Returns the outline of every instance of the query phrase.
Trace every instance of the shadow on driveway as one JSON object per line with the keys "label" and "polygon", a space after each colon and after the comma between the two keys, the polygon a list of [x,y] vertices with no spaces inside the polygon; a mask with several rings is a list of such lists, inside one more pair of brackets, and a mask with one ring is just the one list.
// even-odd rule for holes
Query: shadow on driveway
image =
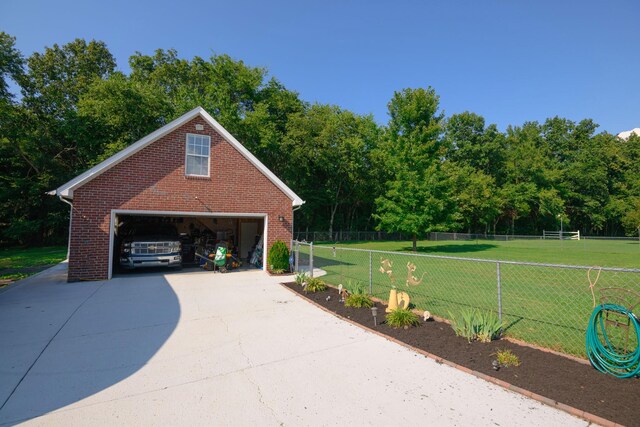
{"label": "shadow on driveway", "polygon": [[66,283],[66,264],[60,264],[38,275],[19,282],[0,296],[0,424],[12,424],[39,416],[71,404],[108,388],[134,374],[148,362],[173,333],[180,317],[180,307],[177,296],[162,274],[117,278],[110,281]]}

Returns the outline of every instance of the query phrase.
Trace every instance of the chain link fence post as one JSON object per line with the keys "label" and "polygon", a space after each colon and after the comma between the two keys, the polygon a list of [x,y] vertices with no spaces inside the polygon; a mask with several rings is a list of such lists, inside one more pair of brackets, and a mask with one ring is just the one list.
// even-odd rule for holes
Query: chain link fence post
{"label": "chain link fence post", "polygon": [[297,274],[299,271],[299,261],[300,245],[298,241],[295,241],[295,245],[294,262],[294,269]]}
{"label": "chain link fence post", "polygon": [[369,295],[372,295],[372,253],[373,252],[369,251]]}
{"label": "chain link fence post", "polygon": [[310,242],[310,249],[309,272],[309,276],[312,277],[313,277],[313,269],[314,271],[313,262],[313,242]]}
{"label": "chain link fence post", "polygon": [[502,323],[502,302],[501,281],[501,277],[500,262],[497,262],[496,265],[497,271],[496,269],[497,277],[497,283],[498,305],[498,318],[501,325]]}

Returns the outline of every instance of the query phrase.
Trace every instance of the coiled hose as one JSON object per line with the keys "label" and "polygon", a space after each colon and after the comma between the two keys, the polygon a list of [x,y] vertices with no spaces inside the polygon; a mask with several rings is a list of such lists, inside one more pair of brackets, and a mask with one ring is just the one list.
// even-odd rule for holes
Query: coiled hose
{"label": "coiled hose", "polygon": [[[615,304],[601,304],[593,310],[586,333],[586,350],[592,365],[601,372],[607,373],[619,378],[627,378],[635,376],[640,373],[640,322],[632,312],[626,308]],[[611,343],[605,328],[605,321],[603,318],[604,311],[616,312],[621,314],[630,318],[630,323],[633,328],[636,339],[636,347],[634,351],[629,353],[619,353]],[[604,344],[599,337],[599,333],[604,339]]]}

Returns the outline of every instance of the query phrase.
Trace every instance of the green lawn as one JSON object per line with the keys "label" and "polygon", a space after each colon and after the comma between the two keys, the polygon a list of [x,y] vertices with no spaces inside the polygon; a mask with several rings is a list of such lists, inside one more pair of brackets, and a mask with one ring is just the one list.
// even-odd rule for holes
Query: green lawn
{"label": "green lawn", "polygon": [[[323,279],[332,284],[359,282],[368,286],[370,274],[372,295],[386,300],[392,285],[408,292],[417,308],[427,310],[441,317],[450,318],[449,312],[457,312],[468,307],[498,311],[497,263],[439,258],[436,256],[452,256],[468,258],[627,267],[639,267],[640,246],[637,242],[611,241],[532,241],[522,240],[509,242],[475,241],[419,242],[419,253],[432,256],[417,256],[404,252],[411,249],[411,242],[362,242],[337,244],[335,252],[330,245],[314,245],[314,267],[323,269],[328,273]],[[500,268],[503,318],[507,335],[529,342],[575,355],[584,356],[584,335],[593,305],[586,268],[577,269],[521,265],[501,264]],[[640,273],[604,270],[595,287],[597,299],[599,288],[617,287],[640,292]],[[415,264],[414,277],[423,279],[419,285],[407,285],[408,263]],[[386,259],[392,263],[393,279],[380,271],[381,262]],[[389,254],[370,252],[344,250],[339,248],[380,250],[394,252]],[[309,247],[301,246],[301,264],[308,257]]]}
{"label": "green lawn", "polygon": [[25,249],[21,248],[0,249],[0,279],[18,280],[28,276],[37,272],[39,266],[52,265],[60,262],[66,258],[67,254],[67,246],[52,246],[50,247],[41,247]]}
{"label": "green lawn", "polygon": [[[418,241],[418,252],[425,254],[487,259],[531,262],[609,267],[640,268],[640,241],[593,240],[584,239],[579,241],[535,240],[491,241],[487,240],[467,241]],[[410,241],[372,241],[370,242],[340,242],[337,246],[385,251],[412,252],[412,245]],[[331,243],[318,243],[328,245]]]}

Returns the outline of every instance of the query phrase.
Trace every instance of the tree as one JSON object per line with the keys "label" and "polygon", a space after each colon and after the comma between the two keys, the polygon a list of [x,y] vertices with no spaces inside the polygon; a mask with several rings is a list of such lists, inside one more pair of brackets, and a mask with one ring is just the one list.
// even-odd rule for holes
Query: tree
{"label": "tree", "polygon": [[376,199],[376,212],[374,216],[378,221],[378,229],[412,234],[413,250],[417,251],[417,235],[427,232],[450,229],[455,222],[455,205],[449,196],[450,184],[442,170],[442,163],[446,149],[442,137],[444,115],[439,110],[439,98],[430,86],[426,89],[407,89],[395,93],[388,106],[390,118],[387,139],[382,146],[390,177],[386,182],[384,194]]}
{"label": "tree", "polygon": [[499,191],[498,182],[504,178],[505,147],[505,136],[492,124],[485,128],[485,121],[483,117],[470,112],[465,112],[460,114],[455,114],[446,121],[444,137],[447,149],[446,159],[450,161],[447,173],[452,182],[454,197],[457,205],[462,226],[466,228],[468,232],[477,231],[479,226],[483,226],[483,232],[487,233],[492,225],[495,234],[495,227],[500,217],[503,202],[499,197]]}
{"label": "tree", "polygon": [[259,93],[264,84],[266,69],[248,66],[242,61],[237,61],[226,55],[214,55],[207,61],[197,56],[191,61],[179,58],[176,50],[157,49],[153,56],[142,55],[138,52],[130,58],[131,79],[137,82],[144,82],[154,85],[167,95],[176,114],[181,114],[198,106],[203,107],[230,132],[242,141],[243,131],[242,122],[248,112],[253,111]]}
{"label": "tree", "polygon": [[377,141],[377,126],[371,116],[360,116],[333,106],[315,104],[305,112],[292,115],[289,120],[284,148],[288,156],[292,171],[288,175],[292,183],[306,201],[307,212],[314,216],[305,218],[308,223],[325,223],[331,233],[339,217],[343,227],[350,223],[357,209],[367,200],[366,193],[371,181],[370,154]]}
{"label": "tree", "polygon": [[167,123],[174,114],[167,96],[155,86],[143,82],[135,81],[118,72],[111,75],[108,79],[95,81],[81,97],[78,103],[79,116],[90,130],[93,144],[81,155],[87,164],[95,164],[107,158]]}
{"label": "tree", "polygon": [[629,208],[626,212],[622,220],[624,226],[626,231],[626,234],[630,236],[637,233],[640,233],[640,197],[634,197],[629,200]]}
{"label": "tree", "polygon": [[24,61],[21,54],[15,47],[15,38],[3,32],[0,32],[0,143],[9,143],[16,138],[16,133],[20,133],[20,127],[17,120],[20,108],[14,101],[13,96],[9,90],[8,78],[18,82],[24,73],[23,66]]}
{"label": "tree", "polygon": [[68,44],[45,49],[44,53],[34,53],[26,60],[27,68],[26,73],[18,78],[23,97],[19,106],[11,115],[9,137],[5,137],[2,148],[3,162],[10,167],[2,177],[6,190],[0,193],[0,202],[4,212],[10,212],[11,220],[2,235],[14,242],[25,243],[43,242],[49,239],[54,241],[64,235],[68,222],[67,208],[46,193],[87,168],[87,161],[95,156],[88,148],[92,146],[93,136],[77,113],[77,102],[95,80],[108,76],[115,67],[115,62],[103,42],[77,40]]}
{"label": "tree", "polygon": [[[555,224],[557,214],[547,209],[551,201],[549,197],[555,194],[560,194],[560,185],[562,173],[559,161],[552,156],[552,151],[542,132],[542,127],[536,122],[527,122],[520,127],[511,127],[507,129],[504,171],[504,181],[501,186],[505,204],[504,216],[510,220],[510,233],[516,233],[516,220],[520,220],[518,233],[539,233],[542,224],[546,221],[551,221]],[[544,201],[540,199],[540,194],[544,195]]]}
{"label": "tree", "polygon": [[7,77],[15,81],[19,80],[23,73],[23,60],[22,55],[15,47],[15,38],[4,32],[0,32],[0,101],[5,100],[9,100],[13,98],[12,94],[9,91],[9,86],[7,82]]}
{"label": "tree", "polygon": [[308,110],[307,106],[299,97],[297,93],[289,90],[281,83],[272,77],[265,86],[258,91],[251,111],[247,111],[242,122],[242,130],[238,136],[244,145],[277,175],[287,182],[296,177],[295,167],[289,163],[289,149],[285,148],[288,127],[292,117],[304,116]]}
{"label": "tree", "polygon": [[469,112],[455,114],[446,121],[444,138],[448,150],[446,156],[450,160],[462,166],[466,165],[493,177],[497,179],[501,176],[505,153],[505,146],[504,135],[498,131],[495,124],[485,127],[485,121],[483,117]]}
{"label": "tree", "polygon": [[455,163],[450,163],[446,171],[452,186],[451,191],[457,206],[458,216],[461,223],[469,233],[477,231],[480,224],[484,227],[482,232],[487,233],[490,227],[495,224],[500,214],[503,202],[499,197],[498,190],[492,177],[470,166],[461,166]]}
{"label": "tree", "polygon": [[93,40],[88,43],[81,38],[59,47],[56,43],[50,48],[46,48],[43,54],[36,52],[27,59],[28,71],[22,83],[23,102],[40,117],[59,120],[70,119],[69,115],[75,111],[77,102],[82,94],[87,91],[96,79],[106,78],[114,71],[116,64],[105,43]]}
{"label": "tree", "polygon": [[575,155],[575,159],[566,166],[565,175],[565,185],[569,190],[567,196],[567,204],[569,208],[569,216],[572,220],[573,224],[586,233],[600,232],[606,225],[605,208],[609,201],[609,186],[607,161],[609,157],[607,147],[606,138],[601,135],[584,140],[580,145],[579,150]]}

